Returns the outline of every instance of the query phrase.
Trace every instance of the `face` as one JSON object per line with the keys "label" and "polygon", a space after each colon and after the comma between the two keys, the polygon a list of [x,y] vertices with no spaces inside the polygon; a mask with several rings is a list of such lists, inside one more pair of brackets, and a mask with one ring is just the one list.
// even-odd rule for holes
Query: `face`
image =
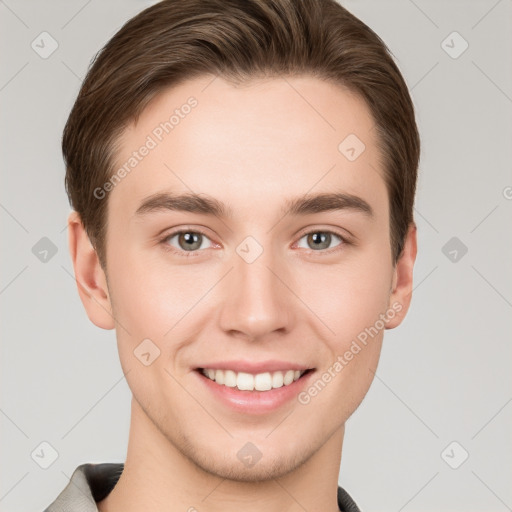
{"label": "face", "polygon": [[160,94],[124,133],[118,151],[116,169],[125,168],[108,192],[107,264],[108,288],[103,309],[88,305],[89,316],[98,326],[111,327],[101,310],[110,308],[114,317],[121,363],[134,398],[133,410],[142,429],[157,431],[160,438],[207,472],[237,480],[261,480],[279,477],[307,462],[337,432],[362,401],[376,372],[384,330],[399,324],[408,306],[413,255],[401,266],[393,266],[390,242],[389,207],[374,123],[364,100],[339,86],[306,76],[253,82],[237,87],[219,78],[205,77],[191,80]]}

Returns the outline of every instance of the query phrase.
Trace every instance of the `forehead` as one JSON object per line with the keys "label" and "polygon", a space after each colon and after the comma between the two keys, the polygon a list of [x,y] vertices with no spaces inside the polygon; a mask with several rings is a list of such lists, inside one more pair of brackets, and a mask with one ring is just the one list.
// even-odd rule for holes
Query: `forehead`
{"label": "forehead", "polygon": [[267,210],[272,203],[308,192],[322,192],[338,189],[359,195],[364,194],[369,202],[381,202],[387,196],[381,173],[374,121],[364,100],[344,87],[312,77],[280,77],[263,80],[255,80],[236,86],[219,77],[206,76],[184,82],[162,92],[150,102],[137,121],[126,129],[119,142],[114,170],[125,169],[110,192],[109,210],[122,211],[125,216],[132,217],[143,198],[162,191],[205,193],[228,201],[236,208],[260,207]]}

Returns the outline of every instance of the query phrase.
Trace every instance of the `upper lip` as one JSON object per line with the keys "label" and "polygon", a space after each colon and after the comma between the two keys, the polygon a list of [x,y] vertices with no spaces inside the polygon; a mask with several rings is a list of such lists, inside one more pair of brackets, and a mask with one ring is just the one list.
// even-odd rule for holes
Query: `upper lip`
{"label": "upper lip", "polygon": [[254,374],[269,372],[293,370],[298,370],[302,371],[312,369],[312,367],[296,363],[284,361],[272,360],[258,362],[242,360],[237,360],[233,361],[219,361],[210,363],[206,363],[197,367],[196,369],[200,368],[205,369],[210,369],[231,370],[235,372],[242,372]]}

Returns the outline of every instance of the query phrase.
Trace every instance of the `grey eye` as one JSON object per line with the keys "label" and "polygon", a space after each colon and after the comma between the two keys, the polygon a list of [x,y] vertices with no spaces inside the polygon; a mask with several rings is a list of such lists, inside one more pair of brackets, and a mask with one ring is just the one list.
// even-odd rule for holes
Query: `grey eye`
{"label": "grey eye", "polygon": [[305,238],[307,244],[306,249],[321,250],[331,248],[330,245],[333,239],[333,236],[342,241],[341,237],[333,233],[326,231],[316,231],[307,234],[302,237],[301,240]]}
{"label": "grey eye", "polygon": [[[188,252],[193,251],[200,249],[204,249],[203,244],[206,240],[210,240],[206,236],[199,232],[189,231],[183,231],[172,234],[166,240],[174,247]],[[170,242],[173,238],[177,238],[178,247]]]}

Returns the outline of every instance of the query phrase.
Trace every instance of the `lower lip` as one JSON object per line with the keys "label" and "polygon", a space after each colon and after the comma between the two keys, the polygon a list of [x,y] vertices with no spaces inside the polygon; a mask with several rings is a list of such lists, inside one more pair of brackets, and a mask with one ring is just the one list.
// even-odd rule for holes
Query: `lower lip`
{"label": "lower lip", "polygon": [[224,385],[220,385],[202,374],[200,370],[194,371],[207,388],[213,393],[216,398],[229,407],[239,412],[250,414],[264,414],[277,409],[297,396],[305,387],[314,371],[310,370],[302,376],[296,381],[288,385],[266,391],[256,391],[240,390],[235,387],[229,387]]}

